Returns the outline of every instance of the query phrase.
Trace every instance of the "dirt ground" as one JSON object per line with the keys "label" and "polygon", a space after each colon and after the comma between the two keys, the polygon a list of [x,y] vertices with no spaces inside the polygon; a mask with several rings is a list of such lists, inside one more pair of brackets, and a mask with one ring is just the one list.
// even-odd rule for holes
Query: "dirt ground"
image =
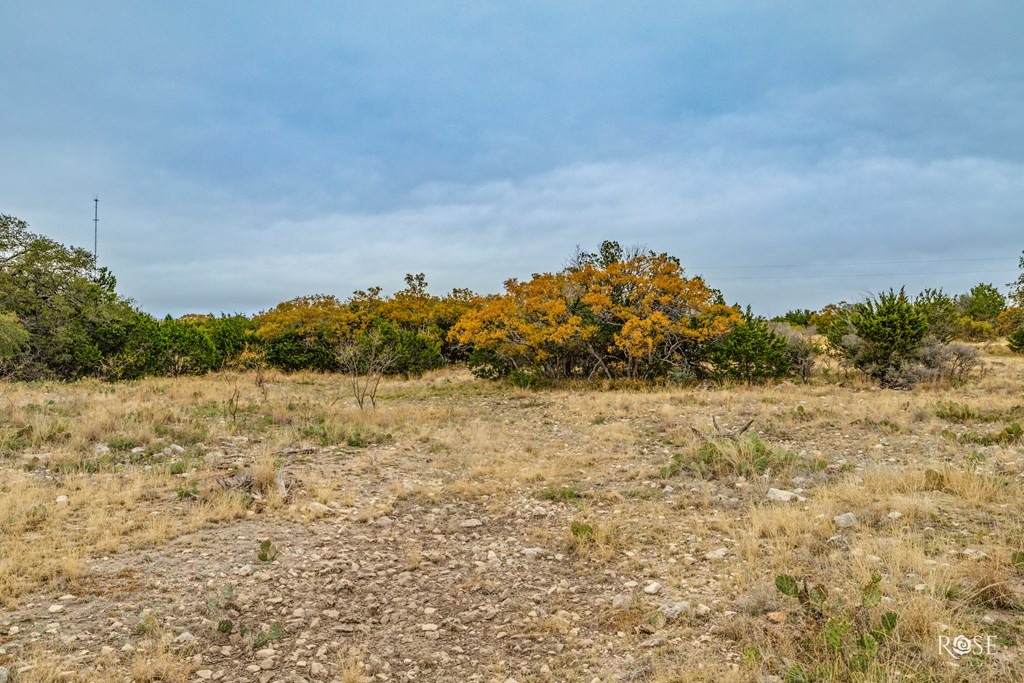
{"label": "dirt ground", "polygon": [[[358,411],[343,378],[317,375],[233,374],[110,385],[100,383],[0,385],[0,663],[11,681],[537,681],[800,681],[804,680],[1019,681],[1024,675],[1024,453],[1024,361],[997,349],[986,357],[986,375],[966,386],[883,391],[835,371],[801,386],[526,391],[477,380],[461,369],[383,385],[377,409]],[[973,639],[970,652],[953,648],[957,635]],[[733,439],[723,434],[751,421],[750,431]]]}

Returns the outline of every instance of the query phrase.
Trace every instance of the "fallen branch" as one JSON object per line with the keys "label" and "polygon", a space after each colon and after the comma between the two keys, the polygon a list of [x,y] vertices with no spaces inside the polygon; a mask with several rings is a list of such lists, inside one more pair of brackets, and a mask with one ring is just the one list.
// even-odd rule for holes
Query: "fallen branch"
{"label": "fallen branch", "polygon": [[297,447],[295,448],[290,448],[279,451],[277,455],[290,456],[310,454],[317,452],[318,449],[313,447],[304,447],[306,448]]}
{"label": "fallen branch", "polygon": [[716,417],[712,415],[712,422],[716,433],[714,437],[710,437],[699,430],[695,427],[691,425],[691,429],[697,437],[705,441],[711,441],[717,439],[729,439],[734,440],[750,429],[754,421],[754,417],[747,421],[742,427],[735,429],[726,431],[721,428],[718,423]]}
{"label": "fallen branch", "polygon": [[216,481],[221,488],[227,490],[243,490],[249,492],[253,489],[255,481],[251,472],[244,471],[230,478],[217,478]]}

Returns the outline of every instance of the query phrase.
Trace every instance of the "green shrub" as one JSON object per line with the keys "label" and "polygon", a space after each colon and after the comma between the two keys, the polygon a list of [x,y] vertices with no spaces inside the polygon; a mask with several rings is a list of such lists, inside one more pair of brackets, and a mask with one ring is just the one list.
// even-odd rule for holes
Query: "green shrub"
{"label": "green shrub", "polygon": [[968,316],[961,316],[957,321],[957,334],[960,338],[972,341],[989,341],[995,338],[997,335],[995,327],[992,322],[977,320]]}
{"label": "green shrub", "polygon": [[787,312],[786,314],[772,318],[772,322],[776,322],[785,323],[796,328],[805,328],[813,326],[812,319],[817,313],[809,309],[795,309]]}
{"label": "green shrub", "polygon": [[849,311],[844,321],[834,325],[827,333],[829,342],[847,362],[877,380],[884,386],[894,387],[912,384],[915,378],[906,373],[907,366],[913,362],[927,332],[927,323],[924,315],[911,304],[902,288],[898,293],[890,288],[888,292],[854,305]]}
{"label": "green shrub", "polygon": [[1011,351],[1018,353],[1024,354],[1024,324],[1007,337],[1009,347]]}
{"label": "green shrub", "polygon": [[941,288],[937,290],[928,288],[915,298],[913,304],[918,313],[924,318],[928,333],[942,342],[948,342],[955,338],[959,330],[958,320],[961,315],[953,298],[945,294]]}
{"label": "green shrub", "polygon": [[557,502],[569,502],[574,501],[580,498],[581,494],[574,489],[565,485],[557,487],[550,487],[544,490],[543,496],[545,499]]}
{"label": "green shrub", "polygon": [[194,325],[168,318],[159,324],[160,351],[157,357],[156,372],[160,374],[175,376],[190,375],[202,375],[216,368],[218,364],[218,354],[216,348],[205,331]]}
{"label": "green shrub", "polygon": [[477,377],[483,379],[496,380],[508,377],[515,368],[514,364],[508,359],[489,349],[474,347],[469,353],[467,359],[467,365],[470,371]]}
{"label": "green shrub", "polygon": [[939,402],[937,406],[936,415],[941,418],[951,422],[957,422],[962,423],[981,418],[979,412],[973,408],[965,404],[949,401],[951,402]]}
{"label": "green shrub", "polygon": [[334,343],[324,337],[304,335],[296,331],[288,331],[265,340],[264,347],[266,362],[271,366],[287,372],[306,370],[325,372],[337,371],[339,367]]}
{"label": "green shrub", "polygon": [[997,319],[999,315],[1006,307],[1006,300],[996,287],[990,284],[980,283],[971,289],[968,293],[961,296],[958,302],[963,315],[976,321],[992,323]]}
{"label": "green shrub", "polygon": [[445,361],[440,351],[440,342],[416,331],[404,329],[395,323],[380,317],[372,323],[364,336],[379,330],[381,343],[393,354],[395,361],[386,369],[385,374],[394,375],[402,375],[408,378],[421,376],[424,372],[441,367]]}
{"label": "green shrub", "polygon": [[883,598],[880,574],[874,572],[869,583],[862,587],[859,601],[833,599],[825,585],[812,585],[786,574],[777,575],[774,586],[781,593],[796,600],[802,609],[802,618],[798,615],[805,638],[801,639],[797,663],[789,664],[784,680],[788,683],[811,683],[815,681],[867,681],[884,680],[892,667],[889,657],[898,656],[899,649],[894,646],[896,639],[896,631],[900,621],[898,614],[891,611],[878,615]]}
{"label": "green shrub", "polygon": [[791,372],[794,360],[786,340],[775,333],[769,323],[762,318],[753,316],[748,308],[742,322],[721,339],[710,346],[706,357],[711,367],[711,377],[718,381],[729,380],[750,383],[759,383],[782,378]]}
{"label": "green shrub", "polygon": [[25,349],[29,340],[29,334],[21,325],[16,316],[10,313],[0,313],[0,378],[12,372],[16,364],[16,359]]}
{"label": "green shrub", "polygon": [[190,321],[202,330],[209,338],[217,352],[216,363],[217,370],[226,366],[235,366],[246,349],[256,344],[255,331],[256,327],[252,320],[242,314],[222,315],[218,317],[211,315],[199,317],[194,321]]}
{"label": "green shrub", "polygon": [[674,454],[668,466],[661,468],[658,475],[668,479],[687,470],[700,476],[721,478],[737,476],[752,476],[771,471],[777,473],[796,469],[816,470],[825,467],[824,461],[811,461],[786,450],[772,446],[752,432],[737,439],[711,439],[700,445],[695,451]]}

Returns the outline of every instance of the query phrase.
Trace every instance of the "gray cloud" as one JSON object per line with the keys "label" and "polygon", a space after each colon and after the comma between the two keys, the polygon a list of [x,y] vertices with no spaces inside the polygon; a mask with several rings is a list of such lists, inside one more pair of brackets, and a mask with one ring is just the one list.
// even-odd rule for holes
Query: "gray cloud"
{"label": "gray cloud", "polygon": [[[279,220],[255,230],[244,226],[190,226],[188,258],[169,265],[158,259],[119,262],[116,269],[126,290],[153,310],[256,310],[297,295],[319,292],[343,294],[374,284],[397,290],[405,272],[426,272],[437,291],[465,285],[481,291],[498,291],[505,278],[558,269],[576,245],[593,246],[603,239],[637,242],[678,255],[693,274],[702,273],[729,298],[772,313],[794,307],[811,307],[891,286],[918,289],[932,285],[960,291],[981,280],[1003,283],[1014,273],[1024,209],[1024,165],[969,158],[924,163],[889,157],[837,158],[808,170],[708,156],[679,160],[654,159],[568,166],[524,179],[471,185],[430,185],[411,193],[404,208],[378,212],[337,212],[300,220]],[[734,268],[740,266],[951,259],[998,258],[1002,261],[783,269]],[[229,242],[224,235],[246,235],[244,240]]]}
{"label": "gray cloud", "polygon": [[[116,272],[126,293],[154,312],[260,310],[292,296],[320,291],[342,294],[375,283],[394,290],[405,272],[426,272],[438,290],[461,285],[494,292],[505,278],[558,268],[572,248],[610,238],[675,253],[735,299],[768,312],[848,298],[892,284],[962,289],[982,279],[1000,284],[1011,278],[1020,247],[1024,89],[1024,9],[1012,2],[955,3],[930,1],[823,6],[819,3],[653,3],[642,11],[621,4],[519,3],[511,6],[405,2],[281,8],[272,3],[211,6],[33,3],[6,10],[0,60],[17,66],[0,77],[9,105],[0,110],[0,211],[26,218],[37,229],[65,242],[91,245],[91,195],[101,195],[100,260]],[[831,275],[939,271],[938,275],[787,279],[813,270],[710,269],[714,266],[936,260],[944,264],[818,269]],[[958,258],[999,258],[1004,261],[952,262]]]}

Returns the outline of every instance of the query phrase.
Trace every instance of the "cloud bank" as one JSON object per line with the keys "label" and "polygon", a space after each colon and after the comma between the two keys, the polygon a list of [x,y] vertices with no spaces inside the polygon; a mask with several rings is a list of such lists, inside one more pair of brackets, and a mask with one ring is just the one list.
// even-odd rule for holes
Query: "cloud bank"
{"label": "cloud bank", "polygon": [[641,10],[612,3],[522,3],[470,7],[460,3],[311,4],[285,10],[271,3],[195,8],[173,4],[72,6],[41,2],[6,10],[0,59],[15,66],[0,77],[9,105],[0,109],[0,209],[63,241],[92,246],[92,195],[100,195],[100,261],[114,270],[125,293],[155,314],[201,311],[259,311],[290,297],[316,292],[346,293],[375,284],[396,290],[406,272],[425,272],[436,291],[458,286],[497,292],[505,278],[559,268],[577,244],[588,247],[608,238],[672,253],[728,297],[767,313],[853,298],[888,286],[966,288],[981,280],[1001,285],[1014,277],[1024,214],[1024,43],[1024,8],[1010,2],[843,5],[752,3],[652,3]]}

